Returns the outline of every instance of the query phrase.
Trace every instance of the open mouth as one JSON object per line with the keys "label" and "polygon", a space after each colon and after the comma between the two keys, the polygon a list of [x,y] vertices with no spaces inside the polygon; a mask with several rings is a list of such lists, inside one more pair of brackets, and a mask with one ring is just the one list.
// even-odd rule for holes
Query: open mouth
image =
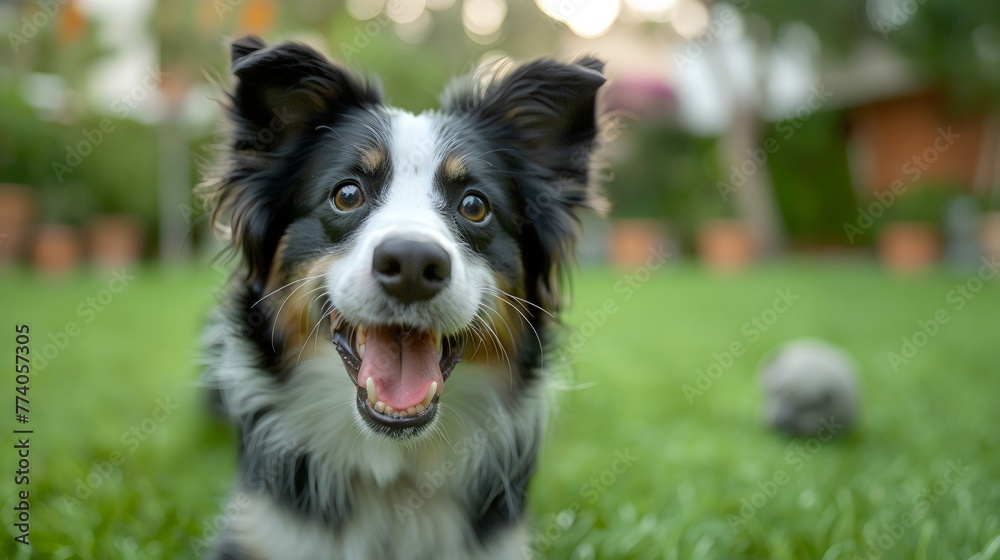
{"label": "open mouth", "polygon": [[437,332],[394,325],[367,325],[351,324],[338,315],[331,325],[333,340],[350,376],[358,389],[357,404],[359,412],[377,428],[382,428],[394,435],[408,435],[415,428],[425,425],[434,417],[445,382],[464,353],[465,336],[443,336]]}

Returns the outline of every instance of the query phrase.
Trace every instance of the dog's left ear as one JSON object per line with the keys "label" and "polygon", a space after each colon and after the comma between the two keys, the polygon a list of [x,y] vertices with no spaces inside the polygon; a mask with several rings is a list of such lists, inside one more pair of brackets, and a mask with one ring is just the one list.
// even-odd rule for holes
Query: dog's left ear
{"label": "dog's left ear", "polygon": [[464,116],[488,138],[495,139],[518,168],[517,180],[527,205],[518,227],[521,234],[529,236],[524,257],[528,274],[537,280],[540,298],[549,310],[558,309],[561,264],[572,254],[578,235],[576,210],[580,208],[603,210],[603,201],[590,181],[590,160],[597,132],[596,98],[598,90],[606,81],[603,72],[603,62],[586,56],[571,64],[563,64],[550,59],[541,59],[513,69],[501,77],[487,80],[480,79],[454,85],[446,92],[442,105],[445,112]]}
{"label": "dog's left ear", "polygon": [[446,112],[464,113],[471,117],[481,126],[493,129],[491,136],[515,142],[518,150],[528,156],[543,180],[555,180],[586,184],[591,150],[597,130],[595,110],[597,90],[606,82],[601,61],[591,57],[585,57],[567,65],[550,59],[541,59],[515,68],[505,75],[488,81],[480,80],[464,85],[453,85],[446,93],[442,104]]}

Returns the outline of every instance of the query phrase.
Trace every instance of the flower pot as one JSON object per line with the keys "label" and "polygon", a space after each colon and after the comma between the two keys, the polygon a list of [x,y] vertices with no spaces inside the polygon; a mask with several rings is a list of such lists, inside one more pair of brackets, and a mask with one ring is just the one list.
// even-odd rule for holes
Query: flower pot
{"label": "flower pot", "polygon": [[883,263],[891,270],[901,272],[913,272],[925,269],[937,263],[941,252],[941,242],[939,229],[936,225],[914,222],[898,222],[888,224],[881,230],[878,241],[878,253]]}
{"label": "flower pot", "polygon": [[69,226],[61,225],[43,225],[38,228],[34,240],[32,251],[32,262],[36,269],[44,274],[53,275],[61,275],[69,272],[77,266],[81,258],[80,235],[77,229]]}
{"label": "flower pot", "polygon": [[0,266],[13,263],[23,255],[33,229],[37,210],[37,196],[33,190],[25,186],[12,184],[0,184]]}
{"label": "flower pot", "polygon": [[707,222],[700,227],[697,238],[698,255],[703,264],[712,269],[723,271],[733,271],[745,268],[751,264],[756,256],[756,252],[751,231],[746,224],[738,220],[716,220]]}
{"label": "flower pot", "polygon": [[658,220],[635,219],[615,220],[611,225],[611,229],[609,237],[609,256],[612,263],[617,267],[631,269],[646,265],[651,255],[658,255],[662,253],[661,248],[666,246],[667,239],[664,224]]}
{"label": "flower pot", "polygon": [[132,216],[122,215],[105,215],[92,218],[87,225],[86,232],[89,260],[92,264],[101,268],[118,268],[137,262],[142,256],[143,240],[143,231],[140,222]]}

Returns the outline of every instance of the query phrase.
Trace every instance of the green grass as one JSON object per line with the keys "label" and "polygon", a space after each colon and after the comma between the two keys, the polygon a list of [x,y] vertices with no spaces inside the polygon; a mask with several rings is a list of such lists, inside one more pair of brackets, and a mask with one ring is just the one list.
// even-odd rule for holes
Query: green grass
{"label": "green grass", "polygon": [[[531,490],[537,548],[551,558],[708,558],[841,559],[868,558],[870,543],[888,548],[871,558],[964,559],[1000,558],[1000,282],[991,281],[960,310],[947,294],[967,275],[938,273],[915,278],[892,278],[864,265],[790,263],[729,277],[712,276],[687,266],[661,269],[626,298],[625,272],[589,268],[575,278],[576,301],[566,321],[575,328],[572,377],[563,371],[563,390]],[[202,536],[227,493],[234,469],[234,443],[226,429],[208,421],[196,388],[195,343],[202,317],[213,300],[211,275],[142,270],[90,323],[76,308],[107,285],[95,275],[50,282],[10,271],[1,276],[0,307],[3,311],[3,363],[12,365],[13,325],[29,322],[36,354],[71,320],[81,324],[80,332],[31,380],[31,554],[5,535],[0,556],[14,558],[192,558],[189,538]],[[763,354],[778,343],[800,336],[818,336],[848,348],[862,368],[862,416],[857,431],[831,442],[785,439],[766,430],[759,420],[760,395],[754,369]],[[941,308],[949,319],[911,359],[894,369],[887,357]],[[771,307],[779,288],[799,297],[756,341],[742,325]],[[735,342],[744,350],[700,395],[686,395],[683,389]],[[5,500],[13,495],[14,440],[5,435],[0,493]],[[4,432],[13,430],[13,374],[4,374]],[[147,421],[145,441],[131,440],[128,430]],[[166,418],[157,412],[157,398],[179,407]],[[12,532],[12,501],[0,513],[7,532]],[[595,312],[606,304],[613,311],[602,320]],[[950,463],[962,466],[960,475],[948,471]],[[96,489],[83,491],[88,474]]]}

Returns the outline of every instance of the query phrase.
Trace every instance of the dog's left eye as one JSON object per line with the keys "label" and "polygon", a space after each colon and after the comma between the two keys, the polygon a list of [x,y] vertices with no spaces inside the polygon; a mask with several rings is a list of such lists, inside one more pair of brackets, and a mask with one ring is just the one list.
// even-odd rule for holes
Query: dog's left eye
{"label": "dog's left eye", "polygon": [[346,182],[336,187],[331,196],[331,204],[338,210],[345,212],[351,211],[360,207],[365,201],[364,195],[359,185],[352,182]]}
{"label": "dog's left eye", "polygon": [[484,221],[490,214],[489,206],[485,199],[481,197],[478,193],[469,193],[464,197],[459,206],[458,212],[465,218],[473,222],[479,223]]}

